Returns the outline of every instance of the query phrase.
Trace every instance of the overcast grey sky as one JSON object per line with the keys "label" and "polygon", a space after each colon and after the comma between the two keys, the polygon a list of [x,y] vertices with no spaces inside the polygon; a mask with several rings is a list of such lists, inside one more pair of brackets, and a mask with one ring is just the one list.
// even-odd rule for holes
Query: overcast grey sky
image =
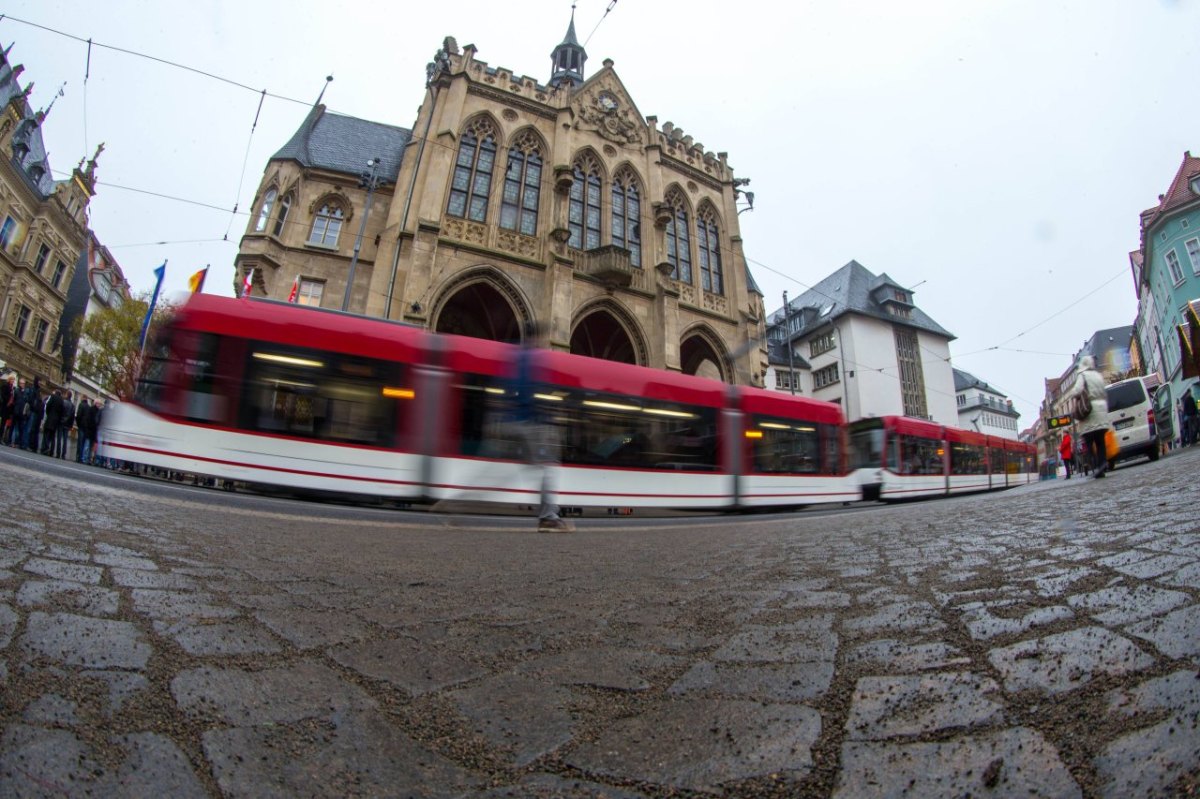
{"label": "overcast grey sky", "polygon": [[[593,74],[608,57],[643,115],[674,123],[710,151],[723,152],[756,195],[755,210],[739,216],[746,257],[772,311],[851,259],[914,289],[915,303],[954,335],[953,363],[996,386],[1016,402],[1022,429],[1033,423],[1045,378],[1060,375],[1081,343],[1098,329],[1131,324],[1137,311],[1127,253],[1138,246],[1138,214],[1167,189],[1187,150],[1200,151],[1200,0],[826,0],[805,3],[620,0],[605,18],[609,0],[579,0],[575,23]],[[192,272],[211,263],[206,291],[233,294],[233,259],[265,161],[288,140],[332,73],[323,102],[336,112],[410,128],[422,98],[425,66],[446,34],[476,45],[480,60],[546,81],[551,49],[564,37],[570,0],[436,4],[292,2],[15,0],[0,3],[0,38],[35,86],[30,102],[44,108],[66,82],[43,132],[58,180],[103,141],[91,226],[116,257],[136,292],[153,288],[153,269],[167,259],[166,293],[182,292]],[[140,52],[227,79],[217,80],[112,49]],[[89,66],[87,44],[27,22],[93,41]]]}

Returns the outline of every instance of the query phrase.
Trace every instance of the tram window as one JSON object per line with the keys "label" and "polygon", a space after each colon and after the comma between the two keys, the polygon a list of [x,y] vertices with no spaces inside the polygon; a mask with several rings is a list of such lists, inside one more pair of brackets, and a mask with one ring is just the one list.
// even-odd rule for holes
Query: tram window
{"label": "tram window", "polygon": [[514,413],[512,392],[506,381],[500,379],[477,374],[467,374],[456,387],[460,402],[459,423],[459,453],[466,456],[516,460],[521,458],[519,438],[513,425]]}
{"label": "tram window", "polygon": [[563,401],[551,404],[551,417],[560,428],[564,463],[632,468],[692,471],[712,471],[717,469],[717,415],[715,409],[625,396],[577,392],[564,394]]}
{"label": "tram window", "polygon": [[950,473],[958,475],[971,475],[986,474],[985,449],[981,446],[962,443],[950,443]]}
{"label": "tram window", "polygon": [[141,372],[135,387],[134,401],[149,410],[161,413],[164,409],[166,387],[171,359],[171,337],[170,330],[165,330],[152,339],[150,345],[147,349]]}
{"label": "tram window", "polygon": [[217,335],[209,333],[180,335],[182,346],[178,349],[182,357],[183,393],[182,415],[191,421],[218,422],[224,419],[225,404],[223,396],[216,390],[218,382],[216,370],[217,355],[220,339]]}
{"label": "tram window", "polygon": [[852,431],[849,437],[850,455],[850,469],[869,468],[879,468],[883,460],[884,432],[881,427],[865,429],[860,429]]}
{"label": "tram window", "polygon": [[[596,394],[549,385],[539,388],[537,404],[542,417],[559,430],[561,462],[565,464],[650,469],[713,470],[717,468],[716,410],[618,395]],[[522,438],[515,424],[514,396],[506,380],[467,374],[460,384],[459,447],[463,455],[520,461],[524,456]]]}
{"label": "tram window", "polygon": [[941,451],[942,443],[937,440],[904,435],[900,436],[901,458],[900,474],[942,474],[944,470]]}
{"label": "tram window", "polygon": [[407,369],[400,364],[322,351],[286,347],[250,341],[238,426],[245,429],[320,440],[390,448],[395,445],[398,420],[412,398],[406,390]]}
{"label": "tram window", "polygon": [[749,438],[753,471],[760,473],[827,474],[836,473],[836,428],[812,423],[795,422],[797,420],[754,416],[747,429],[756,435]]}
{"label": "tram window", "polygon": [[994,448],[989,450],[990,472],[993,474],[1004,474],[1006,459],[1004,450]]}

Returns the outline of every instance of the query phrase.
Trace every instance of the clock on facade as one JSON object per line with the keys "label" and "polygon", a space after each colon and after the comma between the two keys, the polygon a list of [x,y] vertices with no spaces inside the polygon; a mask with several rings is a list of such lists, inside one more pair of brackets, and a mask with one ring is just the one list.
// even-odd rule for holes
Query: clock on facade
{"label": "clock on facade", "polygon": [[615,111],[618,105],[616,100],[611,94],[601,94],[598,99],[598,103],[602,110],[609,112]]}

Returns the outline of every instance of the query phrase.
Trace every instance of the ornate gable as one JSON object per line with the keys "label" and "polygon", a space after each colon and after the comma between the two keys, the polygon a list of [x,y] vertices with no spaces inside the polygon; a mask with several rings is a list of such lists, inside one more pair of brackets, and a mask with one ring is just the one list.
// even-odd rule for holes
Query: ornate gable
{"label": "ornate gable", "polygon": [[611,67],[612,61],[606,60],[604,69],[583,84],[575,93],[571,102],[576,118],[575,126],[578,130],[596,132],[602,137],[619,145],[643,147],[648,143],[648,128],[641,114]]}

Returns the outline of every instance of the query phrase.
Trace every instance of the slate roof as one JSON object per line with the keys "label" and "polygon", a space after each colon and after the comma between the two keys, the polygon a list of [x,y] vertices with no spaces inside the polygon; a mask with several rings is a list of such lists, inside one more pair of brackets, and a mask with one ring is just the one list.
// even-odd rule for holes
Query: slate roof
{"label": "slate roof", "polygon": [[[901,286],[884,273],[877,276],[853,260],[790,301],[793,316],[800,314],[803,322],[797,335],[801,335],[834,319],[850,314],[854,314],[876,318],[889,323],[923,330],[952,340],[956,337],[915,306],[911,305],[911,317],[905,318],[890,314],[885,306],[872,297],[872,291],[884,285]],[[782,324],[785,310],[781,308],[768,315],[768,325]]]}
{"label": "slate roof", "polygon": [[273,156],[272,160],[295,160],[302,166],[358,175],[368,170],[366,159],[379,156],[382,169],[377,173],[393,184],[398,175],[404,150],[412,138],[412,130],[328,112],[324,105],[319,104],[314,107],[291,139]]}
{"label": "slate roof", "polygon": [[956,368],[952,368],[956,392],[976,387],[999,396],[1008,396],[998,389],[989,385],[986,381],[981,380],[972,374]]}
{"label": "slate roof", "polygon": [[[25,100],[20,100],[23,118],[13,136],[14,143],[22,142],[30,149],[20,160],[14,155],[12,161],[29,186],[44,200],[53,194],[55,185],[42,136],[39,120]],[[0,107],[4,107],[15,98],[21,97],[25,92],[19,81],[19,70],[15,70],[7,57],[13,46],[9,45],[0,55]],[[42,174],[36,174],[36,167],[40,167]],[[40,113],[43,122],[46,114]]]}
{"label": "slate roof", "polygon": [[[769,365],[787,367],[789,363],[786,342],[776,341],[773,340],[768,342],[767,348]],[[793,353],[792,362],[792,368],[807,370],[811,369],[811,365],[800,355]]]}

